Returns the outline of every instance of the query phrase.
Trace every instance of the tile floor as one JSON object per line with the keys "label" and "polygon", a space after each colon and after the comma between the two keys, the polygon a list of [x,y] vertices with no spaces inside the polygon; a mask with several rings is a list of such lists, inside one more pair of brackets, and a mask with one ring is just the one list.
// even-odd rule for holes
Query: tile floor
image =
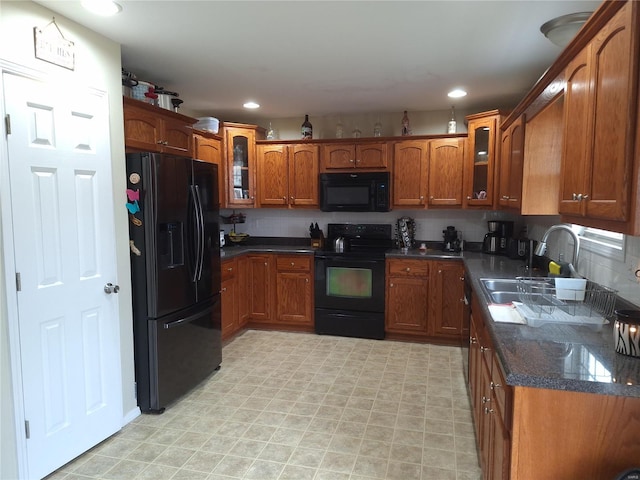
{"label": "tile floor", "polygon": [[141,415],[118,433],[51,475],[46,480],[103,479],[203,480],[232,479],[263,480],[348,480],[383,479],[477,480],[481,478],[468,397],[463,375],[462,350],[458,348],[399,342],[369,340],[307,334],[249,330],[224,347],[222,368],[196,389],[171,406],[161,415]]}

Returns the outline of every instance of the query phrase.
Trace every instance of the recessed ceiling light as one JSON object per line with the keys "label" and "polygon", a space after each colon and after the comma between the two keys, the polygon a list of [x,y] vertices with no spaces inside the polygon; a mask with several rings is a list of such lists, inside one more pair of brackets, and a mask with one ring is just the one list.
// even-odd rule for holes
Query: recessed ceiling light
{"label": "recessed ceiling light", "polygon": [[461,89],[454,89],[448,93],[448,97],[453,98],[459,98],[463,97],[467,95],[467,92]]}
{"label": "recessed ceiling light", "polygon": [[250,109],[256,109],[260,107],[261,106],[257,103],[252,101],[249,101],[243,104],[244,109],[245,108]]}
{"label": "recessed ceiling light", "polygon": [[82,0],[81,5],[86,9],[90,11],[95,14],[103,16],[110,16],[114,15],[118,13],[122,10],[121,6],[115,2],[111,0]]}

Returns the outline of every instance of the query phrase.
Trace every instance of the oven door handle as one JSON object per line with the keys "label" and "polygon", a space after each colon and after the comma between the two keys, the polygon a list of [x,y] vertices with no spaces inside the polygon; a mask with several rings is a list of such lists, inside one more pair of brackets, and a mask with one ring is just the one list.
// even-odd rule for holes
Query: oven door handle
{"label": "oven door handle", "polygon": [[347,263],[352,264],[358,263],[359,264],[378,264],[385,261],[384,257],[377,259],[370,259],[354,257],[350,257],[342,255],[337,256],[329,255],[316,255],[315,258],[317,260],[325,260],[338,261]]}

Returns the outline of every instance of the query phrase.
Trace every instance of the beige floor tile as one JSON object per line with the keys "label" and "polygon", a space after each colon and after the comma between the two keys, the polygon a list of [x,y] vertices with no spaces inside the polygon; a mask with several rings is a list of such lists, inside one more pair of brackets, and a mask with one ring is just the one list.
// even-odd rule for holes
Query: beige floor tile
{"label": "beige floor tile", "polygon": [[380,479],[481,480],[468,393],[463,372],[462,349],[452,347],[279,332],[246,331],[224,347],[222,369],[168,408],[163,415],[142,415],[109,439],[56,472],[46,480],[71,480],[135,478],[146,480],[373,480]]}

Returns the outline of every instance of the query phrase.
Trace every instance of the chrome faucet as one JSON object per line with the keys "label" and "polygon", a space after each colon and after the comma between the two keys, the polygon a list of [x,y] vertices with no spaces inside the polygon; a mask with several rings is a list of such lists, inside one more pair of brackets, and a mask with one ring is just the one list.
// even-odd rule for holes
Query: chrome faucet
{"label": "chrome faucet", "polygon": [[534,252],[536,256],[542,256],[546,251],[548,238],[551,233],[558,230],[565,230],[572,236],[574,244],[573,259],[572,257],[573,262],[568,265],[571,272],[572,276],[579,276],[573,265],[574,262],[577,266],[578,260],[580,241],[579,236],[575,233],[571,227],[565,224],[558,224],[550,227],[544,234],[542,240],[538,244]]}

